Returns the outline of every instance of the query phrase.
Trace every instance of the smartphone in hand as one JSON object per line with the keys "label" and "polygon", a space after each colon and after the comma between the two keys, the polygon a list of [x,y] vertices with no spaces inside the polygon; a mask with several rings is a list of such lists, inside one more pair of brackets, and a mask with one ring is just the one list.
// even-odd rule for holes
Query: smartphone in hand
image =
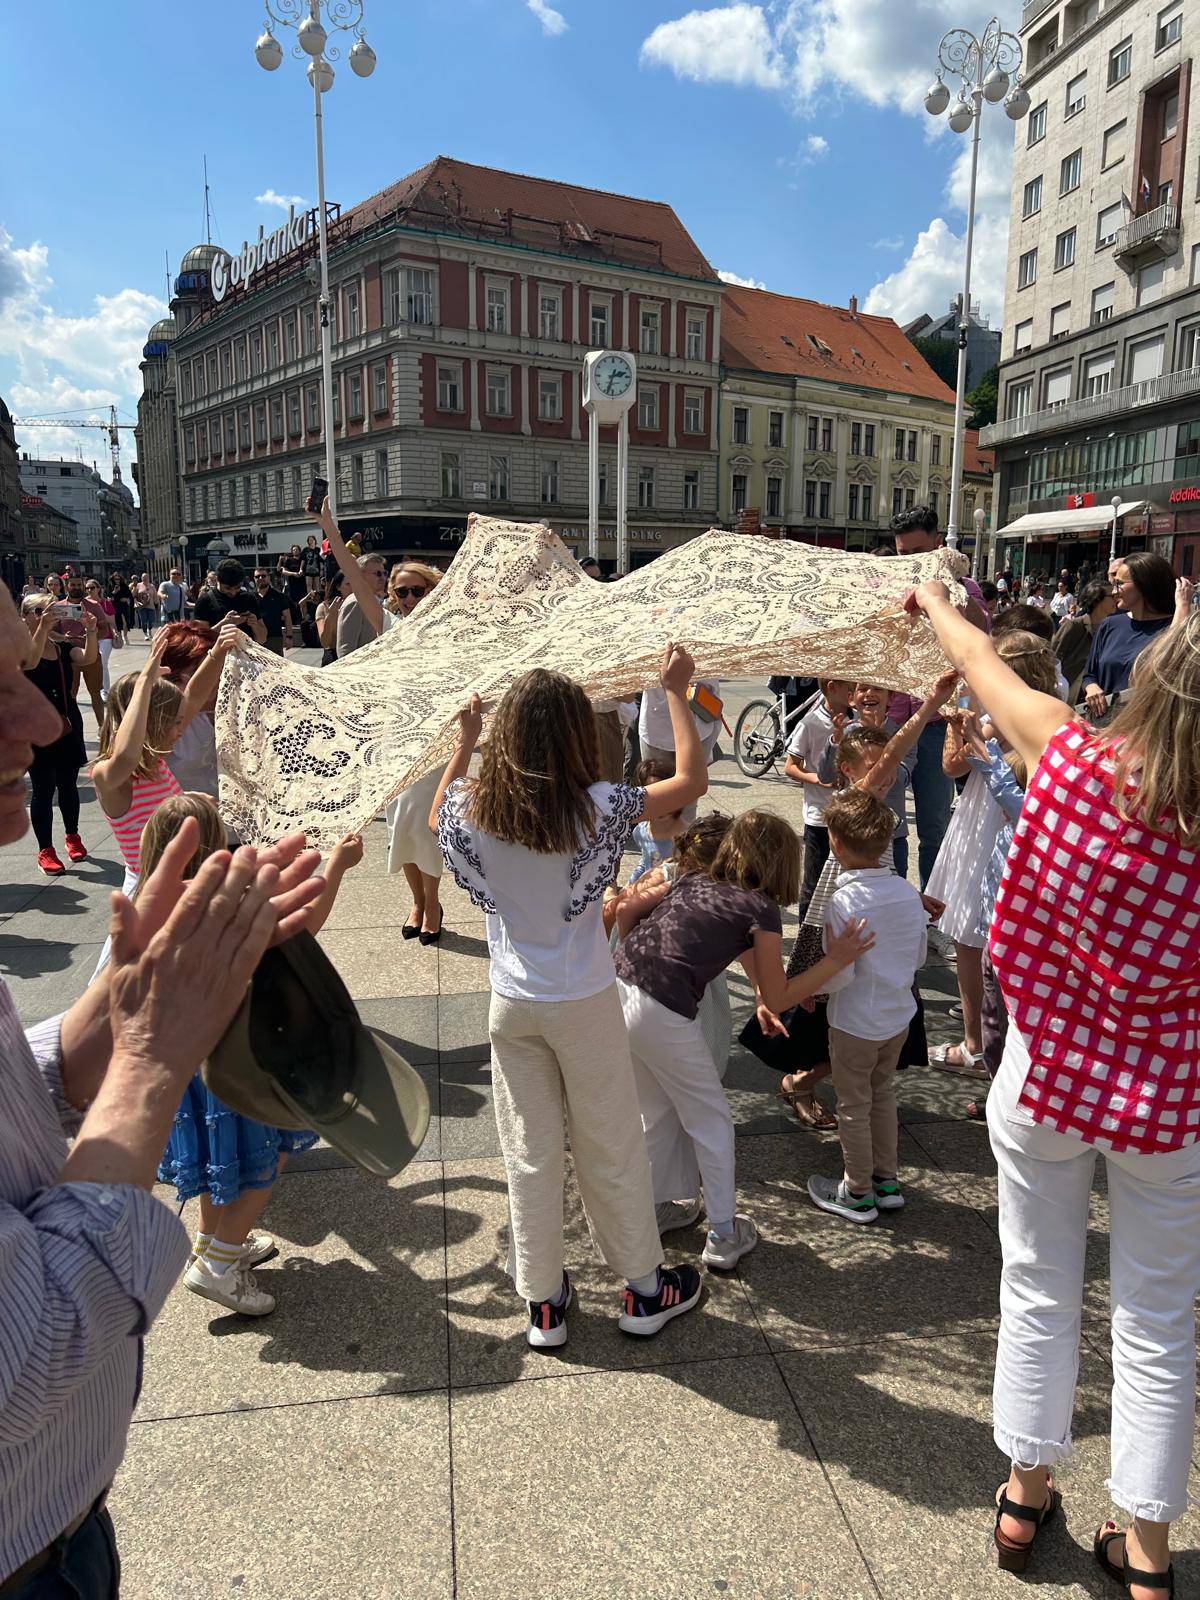
{"label": "smartphone in hand", "polygon": [[315,515],[319,515],[328,492],[328,482],[323,477],[314,476],[311,491],[306,506],[307,511]]}

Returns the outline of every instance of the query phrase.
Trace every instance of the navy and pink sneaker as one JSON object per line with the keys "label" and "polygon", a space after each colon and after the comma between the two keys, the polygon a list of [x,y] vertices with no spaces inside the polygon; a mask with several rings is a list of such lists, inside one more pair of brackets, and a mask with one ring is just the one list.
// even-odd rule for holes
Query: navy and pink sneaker
{"label": "navy and pink sneaker", "polygon": [[623,1294],[623,1311],[619,1318],[619,1326],[623,1332],[643,1337],[655,1335],[672,1319],[693,1309],[700,1299],[702,1282],[699,1272],[689,1264],[672,1269],[660,1268],[658,1292],[646,1297],[627,1284]]}
{"label": "navy and pink sneaker", "polygon": [[573,1289],[568,1273],[564,1271],[562,1300],[559,1304],[549,1300],[536,1303],[527,1301],[530,1318],[530,1324],[527,1335],[529,1345],[534,1348],[553,1348],[563,1346],[567,1339],[566,1313],[573,1300]]}

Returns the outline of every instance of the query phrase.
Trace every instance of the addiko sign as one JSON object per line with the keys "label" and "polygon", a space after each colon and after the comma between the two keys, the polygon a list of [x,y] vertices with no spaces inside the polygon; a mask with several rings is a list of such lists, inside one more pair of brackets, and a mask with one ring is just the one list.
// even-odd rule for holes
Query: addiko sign
{"label": "addiko sign", "polygon": [[264,238],[264,227],[259,227],[257,240],[245,242],[236,257],[222,250],[215,256],[210,269],[210,284],[214,300],[220,303],[231,288],[248,288],[255,274],[266,266],[284,258],[307,243],[314,234],[313,213],[307,212],[298,217],[290,206],[287,221]]}

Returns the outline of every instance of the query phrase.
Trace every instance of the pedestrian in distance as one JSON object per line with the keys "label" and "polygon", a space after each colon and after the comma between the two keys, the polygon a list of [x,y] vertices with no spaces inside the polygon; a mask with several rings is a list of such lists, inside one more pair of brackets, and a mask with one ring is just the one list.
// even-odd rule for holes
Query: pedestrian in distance
{"label": "pedestrian in distance", "polygon": [[34,748],[28,770],[30,781],[30,816],[38,848],[37,866],[46,876],[59,877],[67,872],[53,845],[53,814],[56,801],[63,822],[67,857],[73,864],[88,858],[79,832],[80,804],[78,774],[86,759],[82,720],[72,688],[72,674],[96,658],[96,631],[92,613],[84,612],[84,641],[78,644],[61,630],[66,615],[47,592],[34,592],[23,598],[21,610],[29,635],[24,642],[22,665],[28,680],[50,706],[57,720],[53,735]]}

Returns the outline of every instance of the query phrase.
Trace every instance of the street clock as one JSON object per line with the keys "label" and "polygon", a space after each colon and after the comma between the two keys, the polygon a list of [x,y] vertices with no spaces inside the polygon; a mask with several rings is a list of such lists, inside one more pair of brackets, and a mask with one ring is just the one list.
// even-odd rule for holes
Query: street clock
{"label": "street clock", "polygon": [[616,519],[617,569],[621,576],[628,571],[628,547],[626,517],[626,496],[630,411],[636,399],[636,359],[630,352],[599,350],[586,354],[583,373],[583,406],[588,415],[589,440],[589,553],[594,559],[598,552],[599,526],[599,432],[601,425],[617,425]]}
{"label": "street clock", "polygon": [[583,402],[585,409],[594,411],[602,426],[617,423],[631,407],[636,397],[636,363],[633,355],[625,352],[603,350],[590,352],[586,357],[584,365]]}

